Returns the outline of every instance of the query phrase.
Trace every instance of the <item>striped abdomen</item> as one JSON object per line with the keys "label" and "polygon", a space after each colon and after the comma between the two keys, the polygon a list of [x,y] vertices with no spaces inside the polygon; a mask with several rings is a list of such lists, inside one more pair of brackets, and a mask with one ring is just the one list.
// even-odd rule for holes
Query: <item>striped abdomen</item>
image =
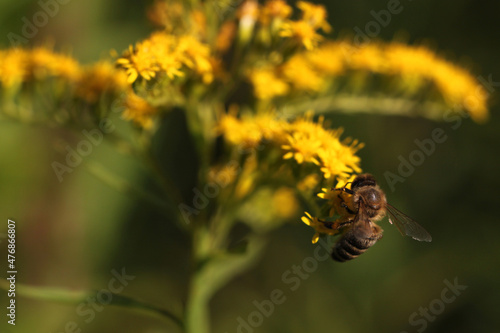
{"label": "striped abdomen", "polygon": [[371,228],[366,228],[363,226],[355,226],[346,232],[333,247],[332,254],[331,253],[332,259],[339,262],[343,262],[354,259],[363,253],[377,242],[382,236],[382,229],[377,225],[370,222]]}

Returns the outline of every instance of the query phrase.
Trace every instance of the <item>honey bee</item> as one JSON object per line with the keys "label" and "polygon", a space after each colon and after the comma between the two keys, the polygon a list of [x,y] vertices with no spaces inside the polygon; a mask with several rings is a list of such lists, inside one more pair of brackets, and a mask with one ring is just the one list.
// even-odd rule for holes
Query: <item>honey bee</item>
{"label": "honey bee", "polygon": [[323,222],[327,228],[338,230],[342,232],[341,237],[334,246],[331,255],[334,260],[341,262],[352,260],[360,255],[382,238],[383,232],[382,228],[375,223],[383,218],[389,212],[389,222],[397,227],[403,236],[407,235],[416,240],[430,242],[432,239],[431,235],[421,226],[415,221],[392,206],[388,204],[384,193],[377,184],[374,177],[369,174],[364,174],[356,177],[351,184],[350,189],[345,186],[340,188],[336,188],[331,190],[341,192],[338,196],[340,203],[340,207],[345,208],[345,213],[338,219],[334,222]]}

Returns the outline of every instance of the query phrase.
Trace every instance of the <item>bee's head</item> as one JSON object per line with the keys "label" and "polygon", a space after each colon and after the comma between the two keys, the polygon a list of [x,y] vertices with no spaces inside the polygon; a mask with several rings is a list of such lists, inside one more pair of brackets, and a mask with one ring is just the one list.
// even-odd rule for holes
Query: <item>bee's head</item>
{"label": "bee's head", "polygon": [[351,190],[355,190],[362,187],[369,186],[376,186],[376,181],[374,177],[370,174],[361,174],[363,175],[358,175],[354,180],[351,185]]}
{"label": "bee's head", "polygon": [[356,177],[352,183],[351,188],[355,193],[353,199],[355,203],[358,203],[363,206],[363,211],[367,216],[375,221],[378,220],[383,216],[384,208],[386,204],[386,198],[384,194],[377,185],[373,176],[369,174],[364,174]]}

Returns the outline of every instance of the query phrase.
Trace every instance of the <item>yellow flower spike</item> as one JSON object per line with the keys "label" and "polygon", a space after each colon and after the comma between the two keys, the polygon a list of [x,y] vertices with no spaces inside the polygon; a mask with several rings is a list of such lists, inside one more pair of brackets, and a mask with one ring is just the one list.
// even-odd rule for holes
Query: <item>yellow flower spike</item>
{"label": "yellow flower spike", "polygon": [[286,81],[290,82],[293,87],[298,90],[315,92],[320,91],[324,88],[325,84],[324,77],[311,66],[306,57],[301,54],[298,54],[293,56],[282,66],[283,76]]}
{"label": "yellow flower spike", "polygon": [[[323,126],[321,117],[318,123],[314,122],[310,112],[290,123],[284,120],[273,119],[272,114],[261,114],[253,117],[245,116],[238,119],[235,114],[230,113],[222,116],[217,126],[216,134],[223,134],[228,144],[241,148],[257,148],[265,139],[266,147],[281,148],[282,158],[286,161],[294,159],[297,164],[310,164],[316,166],[318,171],[323,172],[325,180],[334,177],[347,178],[355,171],[360,170],[359,166],[360,160],[355,154],[361,146],[357,141],[339,141],[342,130],[327,130]],[[347,146],[344,142],[352,143]]]}
{"label": "yellow flower spike", "polygon": [[265,68],[253,69],[249,75],[249,78],[252,83],[255,92],[255,96],[260,99],[265,100],[278,96],[286,95],[289,91],[289,85],[283,80],[278,77],[273,69],[269,67]]}
{"label": "yellow flower spike", "polygon": [[301,21],[290,21],[283,23],[282,28],[280,32],[280,37],[287,37],[294,38],[308,50],[314,49],[317,45],[323,38],[322,36],[317,33],[314,27],[310,25],[307,21],[299,20]]}
{"label": "yellow flower spike", "polygon": [[101,61],[93,65],[86,67],[77,85],[76,94],[90,103],[96,103],[103,92],[108,91],[115,94],[123,93],[128,89],[127,78],[125,73],[116,69],[112,63],[105,61]]}
{"label": "yellow flower spike", "polygon": [[177,77],[185,76],[187,72],[194,72],[200,77],[205,84],[210,83],[213,77],[213,69],[209,47],[197,40],[194,36],[188,35],[177,36],[169,34],[165,31],[153,32],[150,37],[136,44],[135,47],[130,46],[128,50],[115,62],[121,67],[125,69],[128,75],[128,82],[132,83],[141,77],[146,80],[150,80],[155,77],[160,73],[165,74],[171,81]]}
{"label": "yellow flower spike", "polygon": [[9,49],[11,50],[1,51],[0,56],[0,83],[5,87],[12,87],[16,86],[22,82],[25,78],[28,73],[27,65],[28,57],[28,53],[21,49]]}
{"label": "yellow flower spike", "polygon": [[146,129],[152,128],[153,124],[153,117],[157,114],[158,110],[141,97],[133,93],[129,93],[126,98],[125,105],[126,108],[123,113],[123,117],[128,120],[132,120],[138,125]]}
{"label": "yellow flower spike", "polygon": [[297,2],[297,7],[303,11],[302,15],[302,19],[308,22],[313,28],[318,29],[320,28],[327,33],[331,31],[331,27],[326,20],[327,16],[327,12],[324,6],[320,5],[316,5],[312,3],[304,1]]}

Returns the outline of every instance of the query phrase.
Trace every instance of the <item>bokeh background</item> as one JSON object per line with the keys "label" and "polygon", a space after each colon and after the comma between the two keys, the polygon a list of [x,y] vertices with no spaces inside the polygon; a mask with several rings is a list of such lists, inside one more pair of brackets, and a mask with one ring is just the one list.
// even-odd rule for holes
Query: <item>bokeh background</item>
{"label": "bokeh background", "polygon": [[[430,231],[434,242],[422,244],[403,237],[384,220],[385,236],[368,253],[350,263],[340,264],[328,260],[319,262],[294,291],[282,275],[313,255],[315,247],[311,244],[312,230],[296,219],[272,233],[265,255],[256,266],[233,281],[217,293],[211,304],[213,332],[497,332],[500,323],[498,319],[500,232],[498,209],[500,129],[498,91],[492,91],[490,121],[481,126],[466,118],[456,130],[448,123],[415,118],[368,115],[328,115],[334,126],[344,126],[346,134],[367,144],[360,152],[363,170],[376,175],[392,204],[416,219]],[[110,188],[86,172],[83,166],[78,167],[60,183],[51,168],[52,161],[63,161],[64,157],[56,148],[61,138],[74,141],[75,136],[65,131],[4,121],[0,125],[0,198],[1,214],[0,233],[6,234],[8,217],[17,221],[18,283],[74,289],[104,289],[112,277],[112,270],[124,270],[136,278],[123,289],[123,294],[180,313],[188,279],[189,242],[186,236],[148,204]],[[500,90],[500,71],[498,66],[500,31],[497,26],[500,13],[500,3],[492,1],[440,0],[401,1],[403,8],[378,35],[381,40],[391,40],[396,36],[404,36],[409,43],[425,42],[437,48],[440,53],[487,79],[498,82],[492,89]],[[148,35],[152,29],[144,15],[148,1],[74,1],[60,6],[59,11],[30,41],[30,45],[49,42],[59,50],[68,50],[83,63],[96,61],[113,49],[119,52]],[[74,328],[85,332],[177,332],[175,325],[161,318],[134,313],[122,308],[106,307],[94,311],[95,318],[86,322],[90,315],[80,316],[74,304],[43,302],[17,296],[17,327],[7,325],[5,315],[1,315],[1,332],[72,332]],[[196,160],[184,126],[168,127],[158,135],[158,147],[165,168],[173,175],[185,194],[192,191]],[[370,12],[387,9],[387,1],[334,1],[326,3],[334,33],[352,33],[355,27],[361,28],[374,19]],[[400,156],[406,158],[417,148],[413,140],[430,138],[434,128],[442,128],[448,138],[392,192],[383,175],[388,171],[396,174]],[[111,145],[104,143],[96,147],[88,158],[100,161],[123,178],[148,186],[152,181],[141,164],[114,151]],[[37,1],[19,1],[1,0],[0,5],[0,47],[9,48],[8,32],[21,33],[24,17],[30,18],[41,8]],[[268,316],[251,315],[257,310],[254,300],[261,303],[276,289],[282,290],[286,300]],[[455,281],[468,288],[442,309],[438,306],[446,281]],[[420,321],[412,326],[408,318],[431,305],[440,313],[427,319],[419,314],[412,318]],[[0,237],[0,277],[6,274],[6,240]],[[248,323],[249,315],[258,327],[242,328],[239,318]],[[3,290],[0,294],[1,308],[5,310],[7,298]],[[75,322],[78,327],[68,329],[67,322]]]}

